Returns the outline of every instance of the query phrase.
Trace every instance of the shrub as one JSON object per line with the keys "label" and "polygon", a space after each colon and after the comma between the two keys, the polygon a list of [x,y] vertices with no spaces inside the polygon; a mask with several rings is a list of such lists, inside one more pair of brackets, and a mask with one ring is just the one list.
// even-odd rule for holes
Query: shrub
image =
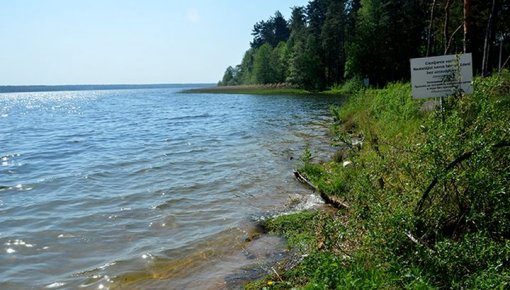
{"label": "shrub", "polygon": [[[475,80],[475,94],[445,98],[443,109],[433,112],[420,112],[421,101],[411,99],[409,84],[394,83],[381,90],[368,89],[354,93],[342,107],[331,109],[335,121],[331,129],[335,135],[334,142],[343,148],[341,158],[324,164],[312,164],[309,157],[301,170],[324,194],[341,197],[351,207],[340,215],[315,214],[294,220],[273,229],[289,234],[284,228],[307,230],[308,235],[294,231],[290,237],[304,236],[311,253],[300,265],[286,274],[288,288],[292,285],[309,289],[390,289],[401,288],[424,289],[444,288],[467,289],[507,289],[510,284],[510,74]],[[345,159],[353,163],[343,167]],[[292,242],[299,245],[299,237]],[[359,140],[363,141],[361,145],[354,145]]]}

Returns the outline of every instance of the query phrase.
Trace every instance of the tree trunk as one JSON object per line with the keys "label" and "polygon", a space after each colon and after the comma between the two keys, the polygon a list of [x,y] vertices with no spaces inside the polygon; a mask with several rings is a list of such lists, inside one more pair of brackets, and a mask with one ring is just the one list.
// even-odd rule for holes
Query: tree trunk
{"label": "tree trunk", "polygon": [[427,43],[427,47],[426,56],[429,56],[431,52],[432,38],[432,33],[433,25],[434,15],[436,0],[432,0],[432,4],[431,7],[429,25],[428,30]]}
{"label": "tree trunk", "polygon": [[494,21],[494,15],[496,12],[496,0],[492,0],[492,5],[486,29],[485,36],[483,51],[482,66],[482,76],[485,77],[489,75],[489,64],[490,44],[492,37],[492,29]]}
{"label": "tree trunk", "polygon": [[444,53],[445,55],[448,53],[449,47],[449,40],[448,42],[449,34],[449,22],[450,14],[451,0],[447,0],[445,6],[445,17],[443,30],[444,36]]}
{"label": "tree trunk", "polygon": [[464,53],[468,53],[471,50],[470,45],[471,24],[471,12],[472,0],[465,0],[463,1],[464,5],[463,9],[464,13],[464,17],[463,20],[464,26],[464,30],[463,49]]}

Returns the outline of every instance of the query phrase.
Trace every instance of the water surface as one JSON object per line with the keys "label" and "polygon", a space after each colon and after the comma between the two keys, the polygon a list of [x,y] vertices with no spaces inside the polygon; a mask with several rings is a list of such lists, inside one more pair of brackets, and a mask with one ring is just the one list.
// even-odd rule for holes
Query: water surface
{"label": "water surface", "polygon": [[257,217],[282,210],[290,197],[297,195],[305,196],[310,193],[292,178],[292,169],[299,165],[299,158],[306,143],[314,149],[327,148],[327,132],[328,106],[338,100],[322,97],[186,94],[178,93],[183,87],[173,88],[103,91],[77,91],[0,94],[0,289],[78,288],[99,289],[119,284],[136,288],[204,288],[208,285],[221,288],[229,271],[249,263],[244,240],[251,230]]}

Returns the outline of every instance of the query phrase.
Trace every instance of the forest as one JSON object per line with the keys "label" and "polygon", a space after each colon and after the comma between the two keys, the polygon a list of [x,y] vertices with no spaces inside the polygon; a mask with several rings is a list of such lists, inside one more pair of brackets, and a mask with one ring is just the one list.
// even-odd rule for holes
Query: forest
{"label": "forest", "polygon": [[256,84],[284,84],[312,91],[320,91],[328,89],[353,79],[369,79],[370,85],[381,87],[390,82],[410,80],[409,58],[464,53],[472,53],[474,73],[485,77],[507,66],[510,58],[510,0],[312,0],[305,6],[291,7],[291,17],[287,21],[279,10],[266,20],[255,23],[252,32],[253,39],[240,64],[228,67],[218,85],[225,86]]}

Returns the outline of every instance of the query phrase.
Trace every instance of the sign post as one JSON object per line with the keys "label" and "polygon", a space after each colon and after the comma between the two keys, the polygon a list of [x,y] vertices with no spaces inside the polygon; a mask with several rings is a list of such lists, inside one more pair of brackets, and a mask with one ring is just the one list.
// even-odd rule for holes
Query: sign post
{"label": "sign post", "polygon": [[411,59],[411,78],[413,99],[443,97],[453,95],[456,91],[460,90],[468,94],[473,92],[472,79],[473,81],[472,58],[471,52],[470,54],[452,55],[448,55],[433,57]]}

